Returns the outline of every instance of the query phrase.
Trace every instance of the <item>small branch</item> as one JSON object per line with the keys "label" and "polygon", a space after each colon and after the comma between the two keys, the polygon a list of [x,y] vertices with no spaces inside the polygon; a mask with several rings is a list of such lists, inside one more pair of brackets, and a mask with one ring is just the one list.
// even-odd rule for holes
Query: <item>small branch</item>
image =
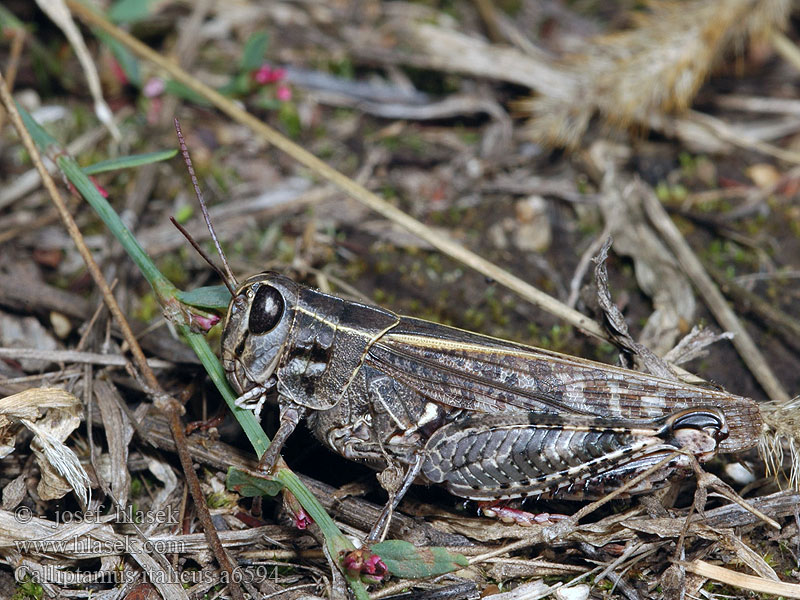
{"label": "small branch", "polygon": [[773,581],[760,577],[744,574],[700,560],[695,560],[690,562],[676,561],[676,563],[684,567],[690,572],[719,582],[723,584],[767,594],[789,598],[800,598],[800,585],[790,583]]}
{"label": "small branch", "polygon": [[771,399],[778,402],[789,402],[789,396],[783,388],[756,345],[702,265],[653,192],[649,188],[642,194],[643,204],[650,220],[675,255],[684,271],[688,275],[721,326],[734,334],[733,343],[745,363]]}
{"label": "small branch", "polygon": [[[126,358],[120,355],[78,351],[74,350],[44,350],[33,348],[0,347],[0,358],[19,359],[23,358],[54,362],[74,363],[124,367],[130,363]],[[158,359],[146,359],[146,365],[150,368],[169,368],[174,367],[174,363]]]}
{"label": "small branch", "polygon": [[746,150],[756,151],[790,163],[800,164],[800,153],[784,149],[739,132],[736,128],[709,114],[692,111],[683,118],[689,121],[706,128],[720,139]]}

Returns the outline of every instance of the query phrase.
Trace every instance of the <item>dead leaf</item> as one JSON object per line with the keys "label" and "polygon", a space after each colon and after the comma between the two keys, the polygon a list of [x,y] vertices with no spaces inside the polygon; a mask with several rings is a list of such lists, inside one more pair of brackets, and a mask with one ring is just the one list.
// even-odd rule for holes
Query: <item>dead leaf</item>
{"label": "dead leaf", "polygon": [[2,509],[8,511],[12,510],[18,506],[25,496],[26,492],[25,479],[25,474],[23,473],[11,481],[3,488],[2,497]]}
{"label": "dead leaf", "polygon": [[[4,456],[13,451],[16,429],[20,423],[35,434],[30,444],[41,472],[41,479],[37,488],[38,495],[44,500],[61,498],[72,490],[86,507],[90,499],[89,478],[78,458],[63,442],[80,424],[81,403],[79,399],[65,390],[50,388],[30,389],[0,400],[0,450]],[[39,416],[45,411],[44,417]]]}
{"label": "dead leaf", "polygon": [[[59,346],[55,339],[41,324],[35,317],[20,317],[0,312],[0,344],[7,347],[34,348],[41,350],[57,350]],[[38,371],[47,367],[51,363],[39,359],[21,358],[17,360],[24,371]]]}
{"label": "dead leaf", "polygon": [[759,189],[771,189],[780,181],[781,175],[774,165],[763,163],[760,163],[749,166],[745,171],[748,176]]}

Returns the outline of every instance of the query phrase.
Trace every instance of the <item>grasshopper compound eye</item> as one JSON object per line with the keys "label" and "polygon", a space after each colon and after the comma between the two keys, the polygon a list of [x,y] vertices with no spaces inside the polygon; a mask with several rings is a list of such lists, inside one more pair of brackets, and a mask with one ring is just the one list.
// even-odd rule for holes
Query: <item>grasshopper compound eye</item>
{"label": "grasshopper compound eye", "polygon": [[266,333],[274,329],[280,320],[284,312],[285,304],[283,298],[277,289],[268,285],[260,285],[256,291],[252,303],[248,322],[248,326],[251,333],[258,335]]}
{"label": "grasshopper compound eye", "polygon": [[297,304],[298,285],[277,273],[263,273],[247,279],[235,292],[230,304],[224,325],[221,342],[223,362],[230,381],[240,395],[257,388],[266,388],[271,381],[284,347],[291,334],[292,313]]}

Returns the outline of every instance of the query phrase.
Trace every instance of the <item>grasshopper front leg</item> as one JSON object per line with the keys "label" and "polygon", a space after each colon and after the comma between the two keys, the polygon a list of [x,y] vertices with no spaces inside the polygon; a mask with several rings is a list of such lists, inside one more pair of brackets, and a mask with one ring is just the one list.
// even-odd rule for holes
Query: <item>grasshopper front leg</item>
{"label": "grasshopper front leg", "polygon": [[259,418],[267,397],[267,393],[276,385],[276,378],[271,378],[263,385],[257,385],[237,398],[234,402],[235,406],[251,411],[258,418]]}
{"label": "grasshopper front leg", "polygon": [[282,447],[306,413],[307,409],[296,404],[292,403],[283,397],[279,397],[278,401],[280,409],[279,426],[268,448],[259,461],[258,469],[265,474],[271,474],[280,455]]}

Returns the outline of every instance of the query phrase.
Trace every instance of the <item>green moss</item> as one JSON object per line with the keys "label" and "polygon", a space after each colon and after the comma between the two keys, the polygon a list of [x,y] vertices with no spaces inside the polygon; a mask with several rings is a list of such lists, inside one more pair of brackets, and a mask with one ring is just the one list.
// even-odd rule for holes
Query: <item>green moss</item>
{"label": "green moss", "polygon": [[800,237],[800,220],[790,220],[789,222],[789,226],[791,230],[793,235],[796,237]]}
{"label": "green moss", "polygon": [[229,495],[220,493],[210,493],[207,498],[207,504],[210,509],[222,508],[230,505],[231,501]]}
{"label": "green moss", "polygon": [[688,194],[688,190],[684,185],[680,184],[676,184],[670,188],[671,196],[672,200],[679,202],[683,201],[687,198]]}
{"label": "green moss", "polygon": [[456,125],[455,132],[464,143],[470,145],[476,145],[480,142],[481,138],[481,133],[473,129],[468,129],[460,125]]}
{"label": "green moss", "polygon": [[138,319],[144,322],[148,322],[155,318],[160,312],[160,305],[157,300],[154,293],[151,291],[142,296],[139,300],[138,306],[134,312],[134,316]]}
{"label": "green moss", "polygon": [[302,125],[295,104],[291,102],[283,102],[280,107],[278,114],[279,121],[282,125],[284,130],[288,136],[295,139],[299,137],[302,130]]}
{"label": "green moss", "polygon": [[692,176],[696,170],[697,166],[695,158],[689,153],[685,151],[680,153],[678,158],[680,166],[682,170],[686,176]]}
{"label": "green moss", "polygon": [[396,189],[392,186],[388,184],[383,184],[380,189],[380,194],[384,199],[389,200],[398,198],[398,194]]}
{"label": "green moss", "polygon": [[614,587],[614,583],[608,579],[604,579],[598,582],[596,580],[594,584],[597,589],[603,591],[607,591],[605,592],[611,591]]}
{"label": "green moss", "polygon": [[42,600],[44,591],[42,586],[32,580],[30,576],[26,576],[25,581],[19,583],[12,597],[12,600]]}
{"label": "green moss", "polygon": [[[188,282],[188,274],[186,266],[186,261],[188,257],[188,248],[184,245],[178,252],[165,255],[158,261],[158,265],[159,269],[165,276],[179,287]],[[210,256],[214,256],[216,252],[213,248],[213,244],[210,242],[203,247]]]}
{"label": "green moss", "polygon": [[334,155],[335,151],[335,147],[329,140],[325,139],[325,135],[319,135],[315,130],[314,135],[315,139],[319,140],[315,147],[315,154],[322,160],[329,161]]}
{"label": "green moss", "polygon": [[405,72],[418,90],[435,95],[440,95],[444,96],[458,92],[461,86],[461,78],[452,74],[446,74],[441,71],[424,69],[412,67],[406,67]]}
{"label": "green moss", "polygon": [[328,72],[339,77],[351,80],[355,78],[355,68],[352,62],[349,58],[343,58],[336,60],[328,61],[326,67]]}
{"label": "green moss", "polygon": [[130,490],[131,497],[137,497],[141,495],[144,489],[144,485],[139,477],[131,479]]}
{"label": "green moss", "polygon": [[392,152],[399,152],[404,151],[421,158],[425,156],[427,150],[430,146],[419,134],[413,131],[407,131],[400,135],[387,136],[380,139],[380,144]]}
{"label": "green moss", "polygon": [[668,184],[662,181],[657,183],[654,190],[659,201],[663,202],[667,202],[670,198],[670,193]]}
{"label": "green moss", "polygon": [[509,321],[509,307],[507,303],[504,303],[502,299],[498,298],[493,288],[488,291],[486,298],[486,302],[489,314],[493,323],[502,327],[508,325]]}
{"label": "green moss", "polygon": [[558,324],[554,324],[550,329],[547,335],[542,338],[541,345],[543,348],[558,352],[568,353],[569,347],[569,343],[571,339],[572,329],[571,327]]}
{"label": "green moss", "polygon": [[462,315],[466,328],[478,331],[483,329],[486,323],[486,314],[475,308],[467,308]]}

